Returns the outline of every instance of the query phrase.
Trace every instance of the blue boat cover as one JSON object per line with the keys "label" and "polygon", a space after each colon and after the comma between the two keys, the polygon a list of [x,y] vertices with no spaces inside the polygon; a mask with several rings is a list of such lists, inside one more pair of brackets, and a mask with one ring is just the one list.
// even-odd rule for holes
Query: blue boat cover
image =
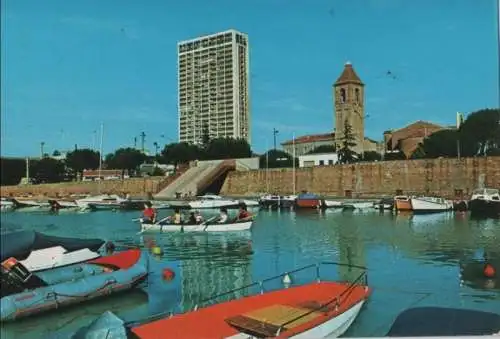
{"label": "blue boat cover", "polygon": [[32,251],[58,246],[61,246],[70,252],[86,248],[92,251],[96,251],[103,245],[105,241],[101,239],[85,239],[69,238],[46,235],[35,231],[23,230],[25,231],[19,231],[1,234],[0,259],[1,262],[10,257],[14,257],[18,260],[23,260],[27,258]]}
{"label": "blue boat cover", "polygon": [[298,199],[301,200],[314,200],[319,199],[319,196],[315,195],[317,194],[309,193],[302,193],[298,195]]}
{"label": "blue boat cover", "polygon": [[481,311],[461,309],[434,307],[421,307],[409,309],[401,313],[396,319],[386,336],[393,337],[440,336],[469,336],[490,335],[500,331],[500,315],[493,313]]}

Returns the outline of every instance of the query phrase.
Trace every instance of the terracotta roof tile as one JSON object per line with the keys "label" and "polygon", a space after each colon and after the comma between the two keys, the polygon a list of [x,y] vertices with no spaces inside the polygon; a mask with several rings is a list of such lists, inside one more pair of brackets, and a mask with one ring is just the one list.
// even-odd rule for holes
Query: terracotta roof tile
{"label": "terracotta roof tile", "polygon": [[364,86],[364,85],[355,71],[351,63],[347,62],[344,67],[344,69],[342,73],[337,80],[334,85],[340,85],[350,83],[358,84]]}
{"label": "terracotta roof tile", "polygon": [[[327,141],[334,141],[335,135],[334,133],[326,133],[324,134],[319,134],[302,136],[295,138],[295,144],[310,143],[314,142]],[[282,143],[280,144],[283,145],[289,145],[293,144],[293,140],[289,140]]]}

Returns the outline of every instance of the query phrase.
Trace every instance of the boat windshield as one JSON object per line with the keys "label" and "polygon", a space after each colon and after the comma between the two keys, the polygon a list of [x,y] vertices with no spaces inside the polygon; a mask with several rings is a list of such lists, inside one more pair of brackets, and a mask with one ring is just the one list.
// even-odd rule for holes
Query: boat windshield
{"label": "boat windshield", "polygon": [[499,190],[497,189],[491,189],[485,188],[487,189],[477,189],[473,191],[473,194],[476,195],[482,195],[480,194],[489,195],[494,195],[499,194]]}

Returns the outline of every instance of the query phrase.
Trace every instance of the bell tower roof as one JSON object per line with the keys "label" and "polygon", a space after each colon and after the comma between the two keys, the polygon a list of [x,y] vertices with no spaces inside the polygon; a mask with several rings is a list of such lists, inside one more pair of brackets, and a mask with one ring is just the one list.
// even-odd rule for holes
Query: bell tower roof
{"label": "bell tower roof", "polygon": [[334,86],[337,86],[345,84],[357,84],[361,86],[364,86],[363,82],[362,82],[352,66],[351,61],[350,63],[349,61],[345,63],[344,69],[342,73],[339,77],[334,84]]}

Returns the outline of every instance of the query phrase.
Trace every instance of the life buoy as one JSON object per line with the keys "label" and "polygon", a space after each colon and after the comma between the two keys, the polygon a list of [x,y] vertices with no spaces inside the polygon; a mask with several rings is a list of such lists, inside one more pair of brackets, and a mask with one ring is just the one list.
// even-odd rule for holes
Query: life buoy
{"label": "life buoy", "polygon": [[164,280],[169,281],[171,281],[175,276],[175,272],[172,270],[168,268],[165,268],[162,272],[162,276]]}
{"label": "life buoy", "polygon": [[491,278],[495,277],[496,273],[496,271],[492,264],[487,263],[484,268],[483,272],[486,278]]}

